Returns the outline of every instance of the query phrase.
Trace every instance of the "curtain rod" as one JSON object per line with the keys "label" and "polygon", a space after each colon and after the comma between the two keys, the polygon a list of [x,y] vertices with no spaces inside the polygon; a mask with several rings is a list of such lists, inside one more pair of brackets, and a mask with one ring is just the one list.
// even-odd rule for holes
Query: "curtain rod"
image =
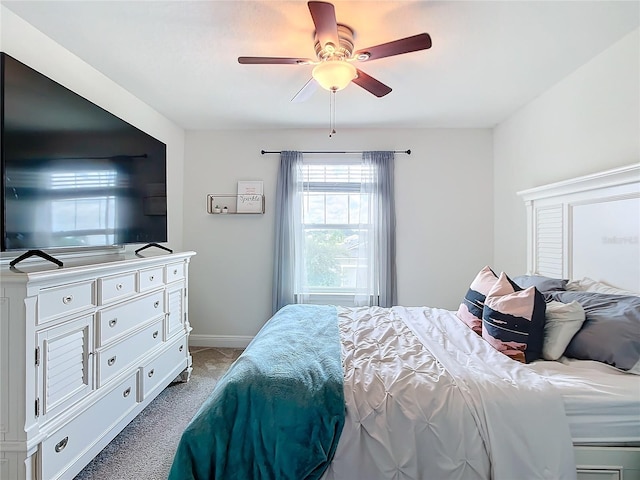
{"label": "curtain rod", "polygon": [[[364,153],[364,151],[303,151],[300,153],[307,154],[351,154]],[[392,151],[392,153],[406,154],[410,155],[412,150],[408,149],[409,150],[400,150]],[[268,154],[279,154],[283,152],[279,151],[269,151],[261,150],[261,155]]]}

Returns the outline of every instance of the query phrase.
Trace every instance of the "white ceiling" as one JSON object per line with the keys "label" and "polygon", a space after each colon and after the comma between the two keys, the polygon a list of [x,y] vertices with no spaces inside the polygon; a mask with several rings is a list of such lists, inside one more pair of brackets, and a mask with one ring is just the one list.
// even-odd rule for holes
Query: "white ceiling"
{"label": "white ceiling", "polygon": [[[289,102],[311,76],[312,65],[239,65],[237,56],[315,57],[313,46],[314,26],[305,1],[163,1],[157,0],[135,1],[1,0],[5,6],[184,129],[255,128],[327,128],[329,121],[329,93],[320,89],[305,103]],[[379,99],[354,84],[337,93],[336,117],[338,128],[407,127],[492,127],[640,25],[640,1],[550,1],[483,1],[334,1],[337,20],[354,28],[356,50],[424,32],[431,34],[432,49],[358,64],[360,69],[393,88],[391,94]]]}

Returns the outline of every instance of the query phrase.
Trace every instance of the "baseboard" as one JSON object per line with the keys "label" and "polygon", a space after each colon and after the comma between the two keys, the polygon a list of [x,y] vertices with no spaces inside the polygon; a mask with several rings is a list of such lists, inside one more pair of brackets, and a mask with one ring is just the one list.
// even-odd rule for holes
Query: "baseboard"
{"label": "baseboard", "polygon": [[250,343],[253,338],[252,336],[222,335],[205,335],[191,334],[189,337],[189,345],[195,347],[208,347],[231,348],[245,348]]}

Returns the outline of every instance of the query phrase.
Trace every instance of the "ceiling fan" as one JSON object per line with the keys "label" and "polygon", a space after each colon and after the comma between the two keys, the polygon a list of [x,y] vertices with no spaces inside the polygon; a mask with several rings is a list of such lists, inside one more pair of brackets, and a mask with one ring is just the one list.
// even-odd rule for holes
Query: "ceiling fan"
{"label": "ceiling fan", "polygon": [[353,66],[354,62],[364,62],[431,48],[432,43],[429,34],[423,33],[382,44],[354,51],[354,30],[345,25],[337,23],[334,5],[324,1],[309,1],[308,5],[315,28],[315,49],[317,60],[306,58],[268,57],[253,57],[243,56],[238,58],[239,64],[278,64],[315,65],[311,78],[293,98],[291,102],[301,102],[310,97],[319,85],[333,93],[344,88],[352,82],[378,97],[382,97],[393,91],[390,87]]}

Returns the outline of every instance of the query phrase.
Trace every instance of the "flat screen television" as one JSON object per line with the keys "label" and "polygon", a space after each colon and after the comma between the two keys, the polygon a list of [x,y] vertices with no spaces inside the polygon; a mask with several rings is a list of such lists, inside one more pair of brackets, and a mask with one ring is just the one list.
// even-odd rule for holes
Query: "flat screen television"
{"label": "flat screen television", "polygon": [[136,243],[167,242],[166,145],[149,135],[5,53],[0,52],[1,72],[0,111],[1,139],[1,251],[92,248],[119,246]]}

